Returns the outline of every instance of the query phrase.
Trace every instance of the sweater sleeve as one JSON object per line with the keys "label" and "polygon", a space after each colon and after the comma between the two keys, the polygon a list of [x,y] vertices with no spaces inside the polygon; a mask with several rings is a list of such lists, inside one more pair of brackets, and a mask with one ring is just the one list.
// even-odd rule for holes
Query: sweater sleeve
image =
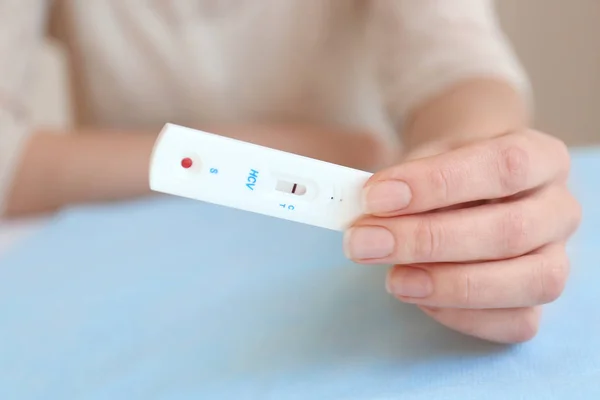
{"label": "sweater sleeve", "polygon": [[380,16],[384,23],[380,31],[385,36],[380,38],[384,45],[382,54],[386,99],[393,122],[399,127],[411,111],[432,97],[463,80],[475,78],[497,78],[505,81],[522,94],[529,107],[531,107],[531,89],[527,75],[511,45],[501,28],[497,19],[494,0],[384,0],[379,3]]}
{"label": "sweater sleeve", "polygon": [[43,31],[47,5],[45,1],[35,0],[0,0],[0,216],[3,212],[6,198],[23,148],[30,131],[30,122],[28,105],[31,103],[28,98],[30,79],[35,67],[33,60],[42,42]]}

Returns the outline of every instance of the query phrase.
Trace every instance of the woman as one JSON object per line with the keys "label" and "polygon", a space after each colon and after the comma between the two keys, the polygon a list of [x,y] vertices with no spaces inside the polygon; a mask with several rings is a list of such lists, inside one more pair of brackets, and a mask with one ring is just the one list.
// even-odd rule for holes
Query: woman
{"label": "woman", "polygon": [[[4,215],[11,216],[55,209],[70,203],[119,199],[147,193],[147,159],[159,128],[168,121],[360,168],[378,170],[364,191],[365,216],[346,232],[345,249],[349,258],[361,263],[393,263],[386,286],[399,300],[413,303],[442,324],[471,335],[498,342],[517,342],[533,338],[539,326],[540,306],[560,296],[569,272],[564,244],[579,223],[579,207],[565,186],[569,165],[566,146],[548,135],[529,130],[528,81],[496,22],[492,1],[380,0],[215,1],[101,0],[45,2],[37,0],[0,0],[0,191]],[[52,14],[57,22],[55,33],[68,46],[78,122],[76,132],[63,136],[41,131],[27,122],[27,97],[32,55]],[[394,158],[396,138],[401,144],[402,156]]]}

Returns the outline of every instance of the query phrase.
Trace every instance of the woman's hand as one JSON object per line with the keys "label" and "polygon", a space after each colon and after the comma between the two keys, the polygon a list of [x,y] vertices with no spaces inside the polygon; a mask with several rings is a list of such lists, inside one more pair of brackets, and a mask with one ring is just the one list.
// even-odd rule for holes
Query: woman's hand
{"label": "woman's hand", "polygon": [[418,305],[425,313],[446,326],[467,334],[496,342],[520,342],[532,338],[538,330],[540,306],[561,296],[569,271],[569,264],[564,245],[580,221],[581,208],[567,188],[566,182],[569,171],[569,154],[564,144],[552,137],[535,131],[525,130],[481,141],[428,157],[424,146],[407,161],[375,174],[364,189],[364,207],[368,216],[360,220],[347,232],[345,244],[348,257],[360,263],[394,263],[387,279],[387,290],[402,301]]}

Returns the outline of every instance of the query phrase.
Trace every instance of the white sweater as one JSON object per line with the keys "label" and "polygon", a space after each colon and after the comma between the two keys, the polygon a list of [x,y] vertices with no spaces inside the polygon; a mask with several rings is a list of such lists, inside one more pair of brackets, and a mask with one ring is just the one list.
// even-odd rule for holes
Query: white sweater
{"label": "white sweater", "polygon": [[[496,77],[506,80],[527,96],[529,88],[525,73],[498,25],[493,0],[84,0],[57,1],[62,37],[68,46],[78,124],[102,127],[158,129],[166,122],[194,125],[241,122],[305,122],[367,129],[377,134],[394,136],[411,109],[459,80],[475,77]],[[49,0],[0,0],[0,207],[7,192],[26,139],[34,128],[29,121],[27,107],[33,55],[41,42],[49,15]]]}

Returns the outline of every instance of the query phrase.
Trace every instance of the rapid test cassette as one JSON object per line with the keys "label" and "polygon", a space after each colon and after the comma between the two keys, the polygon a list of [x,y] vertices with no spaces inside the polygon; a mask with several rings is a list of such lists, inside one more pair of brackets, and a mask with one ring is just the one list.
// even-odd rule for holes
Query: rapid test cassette
{"label": "rapid test cassette", "polygon": [[167,194],[194,199],[338,231],[344,230],[362,215],[361,192],[371,173],[249,143],[173,124],[166,124],[156,141],[151,158],[149,180],[151,190]]}

